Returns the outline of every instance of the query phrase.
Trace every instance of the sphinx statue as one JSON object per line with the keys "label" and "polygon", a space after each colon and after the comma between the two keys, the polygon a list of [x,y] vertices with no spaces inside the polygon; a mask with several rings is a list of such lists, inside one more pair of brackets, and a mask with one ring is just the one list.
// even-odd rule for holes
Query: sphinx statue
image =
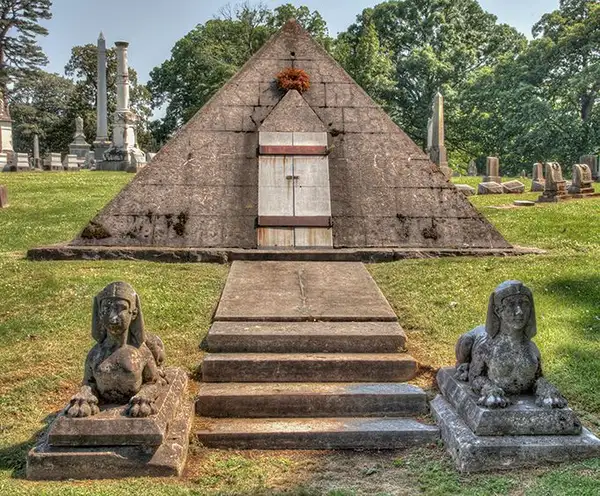
{"label": "sphinx statue", "polygon": [[116,282],[108,285],[93,299],[92,334],[96,344],[87,355],[85,363],[84,379],[80,390],[71,400],[65,411],[67,417],[86,417],[98,414],[99,410],[98,404],[129,404],[125,414],[132,417],[146,417],[155,413],[155,401],[158,395],[160,386],[165,385],[167,381],[162,365],[165,359],[164,345],[158,337],[145,331],[139,298],[135,291],[128,283]]}
{"label": "sphinx statue", "polygon": [[534,393],[537,406],[551,408],[566,408],[567,402],[556,387],[549,383],[543,375],[540,353],[532,339],[536,333],[536,319],[532,291],[519,281],[509,280],[499,285],[490,296],[486,321],[485,325],[479,326],[460,337],[455,348],[457,363],[457,379],[468,382],[474,392],[479,395],[478,404],[488,408],[504,408],[511,404],[511,396]]}

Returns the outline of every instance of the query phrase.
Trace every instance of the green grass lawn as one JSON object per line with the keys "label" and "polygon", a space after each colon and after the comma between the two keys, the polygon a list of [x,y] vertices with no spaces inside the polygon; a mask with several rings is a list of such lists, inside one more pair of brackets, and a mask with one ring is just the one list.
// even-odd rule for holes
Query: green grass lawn
{"label": "green grass lawn", "polygon": [[[68,401],[81,379],[84,357],[92,342],[90,334],[91,298],[108,282],[120,279],[130,282],[140,292],[146,325],[165,340],[170,365],[184,366],[191,374],[202,358],[198,345],[207,330],[227,273],[226,266],[198,264],[163,264],[144,262],[29,262],[23,258],[27,248],[70,240],[103,205],[133,177],[123,173],[77,173],[1,174],[0,182],[8,187],[11,207],[0,211],[0,494],[105,495],[158,494],[162,495],[277,494],[348,496],[358,494],[468,494],[595,495],[600,493],[600,459],[573,465],[474,476],[458,475],[441,446],[396,452],[244,452],[209,450],[194,445],[182,480],[138,480],[92,482],[32,483],[23,479],[26,452],[59,409]],[[469,258],[414,260],[368,266],[409,334],[409,350],[425,366],[417,382],[434,394],[432,368],[453,364],[453,346],[458,335],[484,320],[488,295],[497,284],[508,278],[520,279],[533,288],[538,316],[538,344],[542,351],[547,376],[561,388],[586,425],[600,435],[600,199],[576,201],[518,209],[495,207],[510,205],[515,198],[534,198],[538,195],[471,197],[472,201],[512,244],[548,249],[547,255],[506,258]],[[473,182],[479,178],[457,178],[456,182]]]}

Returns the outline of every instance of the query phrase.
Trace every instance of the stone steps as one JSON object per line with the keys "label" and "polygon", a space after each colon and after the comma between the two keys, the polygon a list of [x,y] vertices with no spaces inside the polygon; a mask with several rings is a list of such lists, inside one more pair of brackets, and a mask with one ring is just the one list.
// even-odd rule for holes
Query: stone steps
{"label": "stone steps", "polygon": [[439,439],[439,431],[435,426],[423,424],[411,418],[313,418],[299,419],[289,418],[245,419],[202,419],[197,422],[196,437],[207,448],[257,449],[399,449],[433,443]]}
{"label": "stone steps", "polygon": [[208,417],[252,418],[329,417],[359,416],[368,417],[407,417],[425,415],[428,411],[426,395],[422,389],[408,384],[395,383],[210,383],[201,383],[196,404],[197,415]]}
{"label": "stone steps", "polygon": [[292,353],[219,353],[205,355],[202,367],[203,382],[400,382],[407,381],[415,377],[418,367],[416,361],[409,354],[395,353],[390,354],[344,353],[316,353],[312,354]]}
{"label": "stone steps", "polygon": [[235,322],[214,322],[205,340],[209,350],[216,353],[394,353],[403,350],[406,343],[406,336],[402,328],[395,322]]}

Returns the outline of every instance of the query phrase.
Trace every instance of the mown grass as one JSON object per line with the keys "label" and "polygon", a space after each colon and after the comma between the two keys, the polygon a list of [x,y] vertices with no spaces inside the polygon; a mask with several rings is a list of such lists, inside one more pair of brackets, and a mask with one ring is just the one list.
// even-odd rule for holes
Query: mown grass
{"label": "mown grass", "polygon": [[[0,494],[103,495],[157,494],[162,495],[269,494],[349,496],[363,494],[468,494],[594,495],[600,493],[600,460],[534,470],[472,476],[458,474],[441,446],[398,452],[333,453],[327,452],[244,452],[209,450],[194,445],[182,480],[135,479],[124,481],[36,483],[23,480],[25,455],[39,434],[70,397],[80,379],[84,356],[90,345],[90,298],[109,281],[121,279],[131,282],[141,295],[146,326],[166,340],[169,364],[183,366],[192,374],[202,357],[198,345],[207,330],[227,272],[227,267],[210,265],[159,264],[142,262],[27,262],[23,257],[26,248],[69,240],[132,176],[126,174],[83,172],[79,174],[1,174],[0,181],[8,186],[11,207],[0,212]],[[600,433],[600,232],[600,199],[522,209],[490,208],[513,203],[514,196],[472,197],[472,201],[500,230],[511,243],[538,247],[548,250],[548,255],[505,258],[418,260],[368,266],[409,333],[409,350],[424,364],[437,367],[453,363],[453,345],[458,335],[484,320],[488,294],[502,279],[520,278],[534,289],[538,314],[538,344],[542,350],[548,376],[561,387],[588,427]],[[419,377],[419,382],[432,390],[432,373]]]}

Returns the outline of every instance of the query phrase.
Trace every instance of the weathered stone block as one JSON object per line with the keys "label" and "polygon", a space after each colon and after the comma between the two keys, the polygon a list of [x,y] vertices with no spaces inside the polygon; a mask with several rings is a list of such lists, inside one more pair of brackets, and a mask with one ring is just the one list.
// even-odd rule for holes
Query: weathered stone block
{"label": "weathered stone block", "polygon": [[466,184],[455,184],[455,187],[466,196],[470,196],[475,195],[476,191],[475,188],[472,187]]}
{"label": "weathered stone block", "polygon": [[517,180],[514,180],[502,183],[503,192],[507,194],[521,194],[525,192],[525,185]]}
{"label": "weathered stone block", "polygon": [[503,189],[501,184],[497,182],[487,182],[486,181],[479,183],[477,194],[483,195],[484,194],[503,194]]}
{"label": "weathered stone block", "polygon": [[534,192],[543,192],[545,187],[545,182],[542,178],[542,180],[532,181],[531,190],[529,191]]}
{"label": "weathered stone block", "polygon": [[437,375],[437,382],[441,393],[475,434],[481,436],[512,436],[535,435],[579,435],[582,429],[581,424],[574,412],[569,408],[552,409],[542,408],[535,405],[535,399],[533,395],[521,395],[515,398],[515,404],[502,409],[491,409],[477,405],[478,396],[473,392],[467,383],[457,380],[455,368],[441,368]]}
{"label": "weathered stone block", "polygon": [[557,463],[575,461],[600,456],[600,440],[585,428],[580,435],[566,436],[476,436],[447,401],[439,394],[430,404],[432,413],[441,431],[441,435],[447,450],[455,462],[457,469],[462,472],[478,472],[500,470],[509,470],[526,467],[545,466],[550,463]]}

